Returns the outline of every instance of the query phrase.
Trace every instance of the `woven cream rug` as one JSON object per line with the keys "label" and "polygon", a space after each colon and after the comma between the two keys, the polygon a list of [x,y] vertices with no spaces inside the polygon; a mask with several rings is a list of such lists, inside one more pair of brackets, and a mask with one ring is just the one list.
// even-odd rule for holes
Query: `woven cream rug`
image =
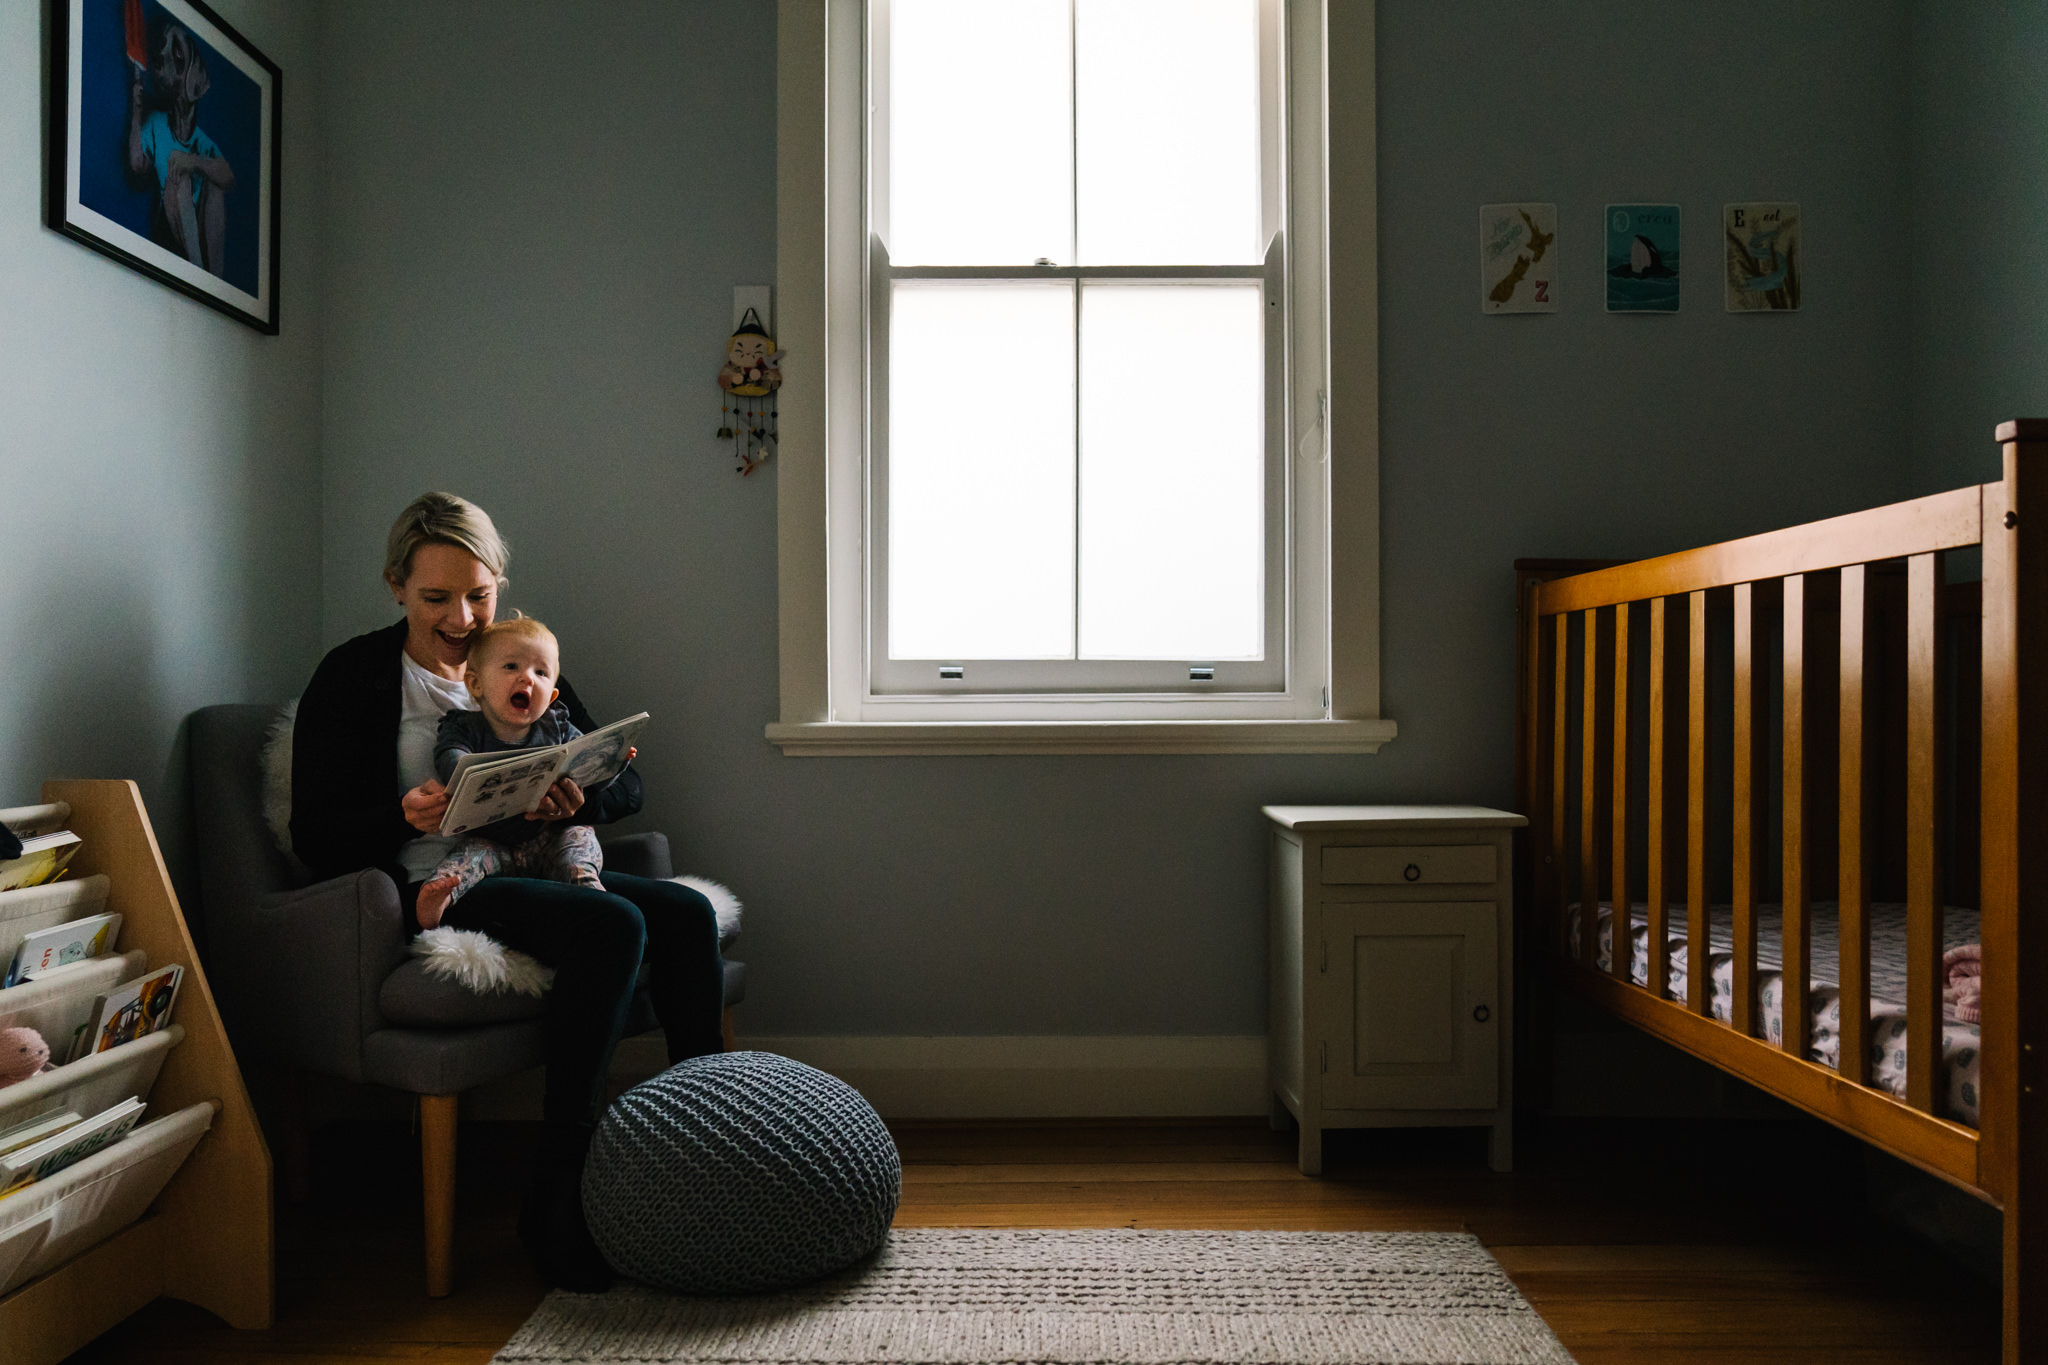
{"label": "woven cream rug", "polygon": [[734,1365],[853,1365],[1111,1362],[1121,1365],[1265,1365],[1569,1365],[1571,1358],[1488,1253],[1470,1235],[1433,1233],[900,1229],[872,1261],[803,1289],[752,1297],[690,1298],[627,1285],[596,1296],[555,1291],[494,1360],[507,1363],[724,1362]]}

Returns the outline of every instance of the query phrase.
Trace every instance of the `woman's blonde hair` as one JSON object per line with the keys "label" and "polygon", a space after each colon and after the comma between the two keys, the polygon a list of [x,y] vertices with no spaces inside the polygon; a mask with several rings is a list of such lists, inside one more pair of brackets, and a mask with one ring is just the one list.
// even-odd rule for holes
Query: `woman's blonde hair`
{"label": "woman's blonde hair", "polygon": [[425,544],[446,544],[467,552],[495,576],[500,593],[509,585],[505,573],[510,551],[487,512],[460,496],[439,491],[424,493],[407,506],[394,523],[388,537],[384,572],[387,581],[401,587],[409,577],[417,550]]}

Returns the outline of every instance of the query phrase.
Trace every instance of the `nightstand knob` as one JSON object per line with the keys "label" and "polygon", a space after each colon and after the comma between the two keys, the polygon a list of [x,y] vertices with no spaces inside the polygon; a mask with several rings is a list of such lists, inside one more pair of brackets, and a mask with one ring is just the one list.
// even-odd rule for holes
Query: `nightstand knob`
{"label": "nightstand knob", "polygon": [[1476,1006],[1472,1016],[1476,1022],[1485,1023],[1490,1019],[1490,1007],[1483,1003]]}
{"label": "nightstand knob", "polygon": [[1404,880],[1411,882],[1419,880],[1422,871],[1416,863],[1408,863],[1404,869]]}

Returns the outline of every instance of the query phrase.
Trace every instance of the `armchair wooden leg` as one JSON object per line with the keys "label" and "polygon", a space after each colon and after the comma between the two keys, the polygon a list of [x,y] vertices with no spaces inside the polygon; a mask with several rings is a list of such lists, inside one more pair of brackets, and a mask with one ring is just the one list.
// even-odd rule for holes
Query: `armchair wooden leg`
{"label": "armchair wooden leg", "polygon": [[453,1234],[455,1198],[457,1095],[421,1095],[420,1102],[427,1292],[430,1297],[445,1297],[453,1291]]}
{"label": "armchair wooden leg", "polygon": [[731,1052],[736,1050],[734,1021],[735,1017],[735,1007],[728,1006],[723,1009],[722,1016],[722,1030],[724,1051]]}

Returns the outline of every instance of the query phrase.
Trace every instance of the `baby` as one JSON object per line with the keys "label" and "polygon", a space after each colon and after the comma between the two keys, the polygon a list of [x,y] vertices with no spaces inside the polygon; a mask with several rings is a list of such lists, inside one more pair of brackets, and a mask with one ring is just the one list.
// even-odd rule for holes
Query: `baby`
{"label": "baby", "polygon": [[[435,769],[442,783],[449,782],[459,761],[468,753],[497,753],[564,743],[581,735],[557,697],[558,645],[553,633],[533,618],[520,617],[494,623],[480,632],[469,651],[464,682],[479,711],[451,710],[441,718],[435,748]],[[482,878],[496,874],[531,876],[601,888],[602,854],[590,826],[512,818],[497,822],[460,839],[422,887],[417,905],[417,920],[422,930],[437,926],[451,904]]]}

